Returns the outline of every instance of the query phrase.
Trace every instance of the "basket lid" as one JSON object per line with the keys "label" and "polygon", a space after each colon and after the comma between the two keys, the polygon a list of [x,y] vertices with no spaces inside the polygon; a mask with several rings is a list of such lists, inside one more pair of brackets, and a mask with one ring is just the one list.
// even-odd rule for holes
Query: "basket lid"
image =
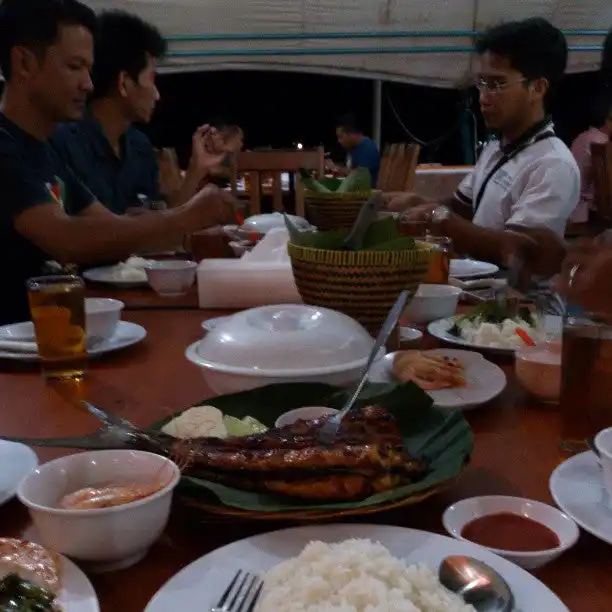
{"label": "basket lid", "polygon": [[197,354],[212,367],[216,365],[260,371],[304,371],[316,369],[334,368],[366,360],[375,341],[358,322],[344,314],[328,309],[314,306],[285,304],[260,307],[237,313],[215,327],[197,346]]}

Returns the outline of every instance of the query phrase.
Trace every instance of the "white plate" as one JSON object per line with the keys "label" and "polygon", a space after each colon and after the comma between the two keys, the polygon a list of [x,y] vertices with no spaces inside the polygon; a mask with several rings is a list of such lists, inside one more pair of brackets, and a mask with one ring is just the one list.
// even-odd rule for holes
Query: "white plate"
{"label": "white plate", "polygon": [[507,354],[509,355],[514,354],[515,348],[502,348],[476,344],[467,341],[460,337],[452,335],[449,332],[458,316],[457,316],[435,321],[429,324],[428,331],[431,335],[450,344],[468,347],[480,350]]}
{"label": "white plate", "polygon": [[607,543],[612,544],[612,505],[608,505],[607,495],[603,485],[600,468],[595,456],[591,451],[576,455],[557,467],[550,476],[549,487],[556,504],[579,525],[588,532]]}
{"label": "white plate", "polygon": [[[458,316],[440,319],[429,324],[427,329],[429,334],[447,343],[479,350],[509,355],[514,354],[516,349],[512,348],[502,348],[472,343],[449,333],[449,332]],[[541,322],[541,329],[547,334],[551,336],[558,336],[562,331],[562,317],[546,315]]]}
{"label": "white plate", "polygon": [[499,272],[499,267],[491,263],[468,259],[452,259],[450,262],[450,269],[449,276],[460,279],[469,279],[490,276]]}
{"label": "white plate", "polygon": [[146,608],[145,612],[167,612],[171,610],[208,610],[216,603],[235,573],[240,568],[257,573],[267,570],[285,559],[298,555],[311,540],[335,542],[353,538],[365,538],[382,543],[395,557],[402,557],[410,564],[423,562],[436,571],[442,560],[449,555],[467,555],[477,558],[490,565],[504,577],[515,595],[517,611],[569,612],[560,600],[543,584],[524,570],[476,545],[458,541],[448,537],[416,530],[392,526],[357,524],[334,524],[330,525],[316,525],[273,532],[245,539],[216,550],[204,556],[185,568],[163,586]]}
{"label": "white plate", "polygon": [[[140,342],[147,336],[147,332],[145,328],[137,324],[120,320],[115,333],[112,337],[97,344],[92,348],[87,351],[90,358],[99,356],[131,346]],[[10,338],[15,340],[30,341],[35,341],[33,324],[30,322],[24,322],[6,326],[0,328],[0,339],[5,338]],[[39,360],[38,355],[33,353],[0,350],[0,359],[8,359],[21,361],[34,362]]]}
{"label": "white plate", "polygon": [[62,587],[57,600],[62,607],[62,612],[100,612],[99,602],[94,589],[91,583],[85,574],[70,560],[62,555],[63,568],[62,583]]}
{"label": "white plate", "polygon": [[99,283],[116,285],[124,287],[139,287],[148,286],[148,282],[146,279],[142,281],[136,281],[122,278],[117,267],[115,266],[93,268],[83,271],[83,277],[89,281]]}
{"label": "white plate", "polygon": [[[449,349],[436,349],[426,352],[435,354],[456,357],[464,364],[467,386],[463,388],[437,390],[427,392],[437,406],[448,408],[460,408],[465,409],[475,407],[490,401],[499,395],[504,389],[506,385],[506,377],[503,371],[496,365],[486,360],[479,353]],[[392,364],[395,353],[390,353],[381,360],[373,365],[369,374],[370,382],[391,382],[395,380],[392,371]]]}
{"label": "white plate", "polygon": [[0,505],[4,504],[14,496],[17,488],[22,479],[29,475],[38,465],[38,460],[36,455],[32,449],[22,444],[0,440]]}
{"label": "white plate", "polygon": [[[82,570],[73,562],[65,556],[60,555],[62,562],[62,585],[57,600],[62,608],[62,612],[100,612],[99,602],[92,584]],[[25,530],[21,539],[32,542],[40,543],[40,537],[36,528],[32,525]]]}

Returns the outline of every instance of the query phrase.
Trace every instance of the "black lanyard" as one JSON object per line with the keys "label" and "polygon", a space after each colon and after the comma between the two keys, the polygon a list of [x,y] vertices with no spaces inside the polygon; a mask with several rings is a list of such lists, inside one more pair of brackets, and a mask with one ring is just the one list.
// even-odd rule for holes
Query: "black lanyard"
{"label": "black lanyard", "polygon": [[523,151],[532,145],[543,140],[557,136],[554,131],[550,130],[542,133],[526,143],[503,155],[502,157],[495,165],[485,178],[481,186],[474,202],[473,213],[475,215],[481,203],[487,187],[494,175],[507,163]]}

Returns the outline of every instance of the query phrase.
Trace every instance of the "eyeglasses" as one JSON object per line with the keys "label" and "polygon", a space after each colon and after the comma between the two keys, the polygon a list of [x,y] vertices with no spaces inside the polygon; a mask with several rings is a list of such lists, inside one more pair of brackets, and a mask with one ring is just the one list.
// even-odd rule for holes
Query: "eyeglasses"
{"label": "eyeglasses", "polygon": [[492,78],[479,77],[474,79],[473,84],[481,93],[485,92],[489,94],[499,94],[506,90],[510,86],[515,84],[527,82],[527,78],[522,78],[510,80],[503,78],[494,77]]}

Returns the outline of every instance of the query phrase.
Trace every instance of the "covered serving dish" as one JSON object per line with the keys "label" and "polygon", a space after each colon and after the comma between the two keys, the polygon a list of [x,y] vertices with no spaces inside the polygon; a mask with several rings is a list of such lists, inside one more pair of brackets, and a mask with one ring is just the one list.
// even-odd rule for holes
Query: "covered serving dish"
{"label": "covered serving dish", "polygon": [[200,341],[187,348],[186,357],[200,368],[212,391],[221,394],[232,393],[280,382],[319,382],[337,385],[349,385],[358,379],[375,341],[358,322],[339,312],[315,306],[288,304],[259,307],[238,313],[222,321]]}

